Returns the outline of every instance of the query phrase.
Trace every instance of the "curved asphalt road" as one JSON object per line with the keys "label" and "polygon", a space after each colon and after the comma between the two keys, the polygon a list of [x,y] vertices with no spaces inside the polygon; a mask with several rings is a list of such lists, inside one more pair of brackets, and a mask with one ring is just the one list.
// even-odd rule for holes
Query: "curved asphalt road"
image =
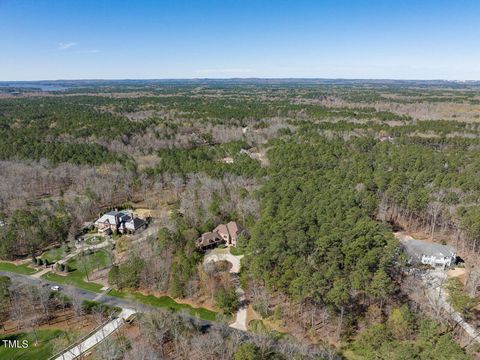
{"label": "curved asphalt road", "polygon": [[[0,271],[0,276],[7,276],[14,282],[39,286],[44,286],[45,284],[52,285],[58,285],[72,295],[84,300],[94,301],[108,305],[131,309],[137,312],[147,312],[162,309],[160,308],[144,304],[143,304],[135,300],[124,299],[77,288],[72,286],[67,286],[63,284],[59,284],[52,281],[46,281],[42,279],[34,278],[28,275],[24,275],[5,271]],[[207,327],[213,324],[209,321],[191,317],[191,318],[196,320],[201,327]]]}

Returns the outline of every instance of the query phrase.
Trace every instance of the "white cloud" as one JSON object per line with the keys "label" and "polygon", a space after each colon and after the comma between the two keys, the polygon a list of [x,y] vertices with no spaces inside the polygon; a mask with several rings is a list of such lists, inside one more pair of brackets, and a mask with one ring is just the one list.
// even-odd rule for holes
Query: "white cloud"
{"label": "white cloud", "polygon": [[61,50],[65,50],[77,45],[77,43],[75,42],[60,42],[58,45],[57,49]]}
{"label": "white cloud", "polygon": [[73,53],[80,54],[87,54],[98,53],[101,51],[97,49],[91,49],[87,50],[78,50]]}

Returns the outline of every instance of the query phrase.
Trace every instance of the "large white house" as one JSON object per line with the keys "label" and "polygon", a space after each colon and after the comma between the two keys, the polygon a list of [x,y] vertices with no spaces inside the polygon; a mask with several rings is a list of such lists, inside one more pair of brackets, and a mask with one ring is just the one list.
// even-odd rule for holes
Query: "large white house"
{"label": "large white house", "polygon": [[447,268],[454,264],[455,264],[457,255],[455,249],[451,246],[434,243],[425,241],[417,240],[405,234],[397,233],[396,236],[400,241],[410,258],[411,262],[420,263],[430,265],[433,267],[438,267]]}
{"label": "large white house", "polygon": [[130,232],[135,232],[146,227],[146,222],[139,218],[134,216],[132,210],[126,210],[124,211],[111,211],[103,215],[95,221],[94,225],[98,228],[100,232],[109,233],[116,231],[123,233]]}

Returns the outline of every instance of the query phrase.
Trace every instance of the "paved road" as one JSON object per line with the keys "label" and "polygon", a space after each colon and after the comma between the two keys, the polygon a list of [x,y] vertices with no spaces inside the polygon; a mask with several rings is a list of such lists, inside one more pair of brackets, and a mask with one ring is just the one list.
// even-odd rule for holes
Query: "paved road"
{"label": "paved road", "polygon": [[[50,286],[57,285],[61,287],[63,292],[67,293],[67,295],[79,298],[83,300],[87,300],[99,302],[104,304],[121,308],[122,310],[118,318],[112,320],[96,332],[76,346],[56,358],[56,360],[71,360],[76,358],[102,341],[123,324],[124,320],[133,313],[142,312],[148,312],[158,310],[158,308],[140,303],[134,300],[123,299],[93,292],[69,286],[65,286],[54,282],[36,278],[28,275],[24,275],[2,271],[0,271],[0,275],[9,277],[12,282],[37,286],[43,286],[47,284]],[[213,323],[195,318],[196,323],[204,329],[208,329]]]}
{"label": "paved road", "polygon": [[[32,278],[31,276],[18,274],[4,271],[0,271],[0,275],[10,277],[14,283],[15,282],[32,285],[41,286],[45,284],[57,285],[61,287],[63,292],[65,292],[84,300],[96,301],[107,305],[120,307],[121,308],[127,308],[135,310],[137,312],[146,312],[156,310],[159,308],[143,304],[135,300],[124,299],[106,295],[104,294],[100,296],[98,293],[93,292],[73,287],[74,286],[67,286],[50,281],[46,281],[42,279]],[[205,321],[206,325],[211,323]]]}
{"label": "paved road", "polygon": [[103,326],[101,328],[86,339],[72,348],[60,355],[54,360],[72,360],[78,357],[92,348],[104,340],[109,336],[116,330],[123,325],[125,320],[131,315],[135,313],[135,311],[128,309],[123,309],[117,318],[110,321]]}
{"label": "paved road", "polygon": [[204,260],[204,265],[210,262],[224,261],[228,261],[232,264],[232,268],[230,269],[230,273],[233,281],[236,288],[236,292],[240,302],[240,305],[236,314],[236,319],[234,323],[230,324],[230,327],[243,331],[247,331],[247,315],[246,298],[244,290],[240,286],[240,282],[238,278],[238,273],[240,272],[241,262],[243,255],[236,256],[231,254],[229,249],[221,249],[217,248],[206,252]]}
{"label": "paved road", "polygon": [[216,248],[218,249],[208,250],[206,253],[204,259],[204,264],[212,261],[216,262],[217,261],[227,261],[232,264],[232,268],[230,269],[230,273],[239,273],[241,266],[241,260],[243,257],[243,255],[236,256],[231,254],[229,249],[222,249]]}
{"label": "paved road", "polygon": [[149,239],[150,237],[155,236],[158,232],[160,227],[158,225],[154,225],[150,224],[147,228],[138,234],[134,235],[132,240],[131,245],[142,242]]}

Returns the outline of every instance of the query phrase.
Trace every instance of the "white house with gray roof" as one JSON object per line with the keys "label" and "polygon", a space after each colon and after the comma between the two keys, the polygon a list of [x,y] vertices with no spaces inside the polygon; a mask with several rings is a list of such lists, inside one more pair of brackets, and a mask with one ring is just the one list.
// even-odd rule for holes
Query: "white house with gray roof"
{"label": "white house with gray roof", "polygon": [[396,237],[398,238],[406,252],[409,255],[411,262],[431,265],[433,267],[441,267],[445,269],[453,264],[455,264],[457,255],[454,247],[415,239],[403,233],[395,233]]}

